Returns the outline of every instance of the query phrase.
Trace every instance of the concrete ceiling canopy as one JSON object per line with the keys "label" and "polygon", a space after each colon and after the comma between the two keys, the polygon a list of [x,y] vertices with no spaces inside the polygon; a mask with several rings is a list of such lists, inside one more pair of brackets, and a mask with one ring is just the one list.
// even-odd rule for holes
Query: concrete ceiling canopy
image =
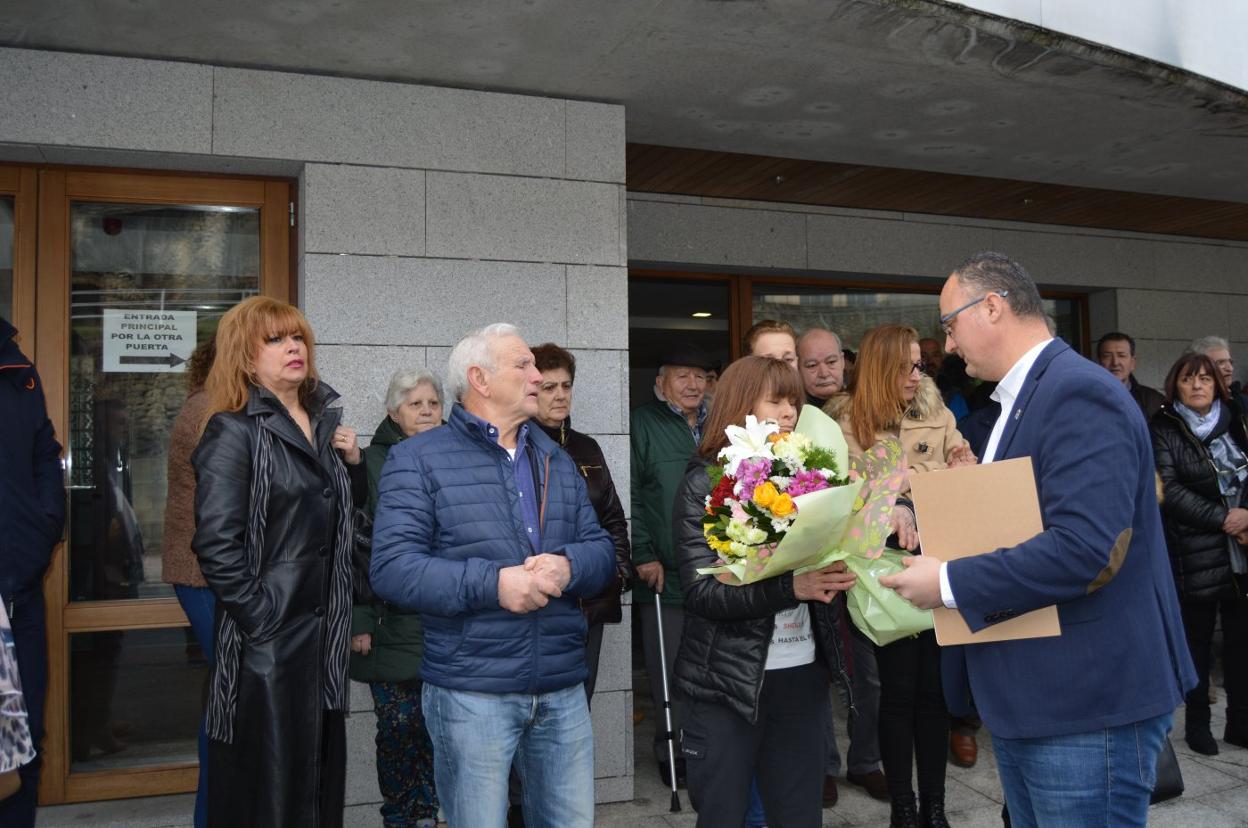
{"label": "concrete ceiling canopy", "polygon": [[[622,3],[611,0],[428,0],[281,0],[270,2],[164,0],[10,0],[0,8],[0,44],[370,78],[623,103],[630,142],[1237,201],[1245,200],[1248,177],[1240,162],[1248,136],[1248,98],[1242,90],[1161,63],[1026,23],[935,0],[661,0]],[[977,4],[1037,18],[1045,0]],[[1128,14],[1130,3],[1105,1],[1101,14]]]}

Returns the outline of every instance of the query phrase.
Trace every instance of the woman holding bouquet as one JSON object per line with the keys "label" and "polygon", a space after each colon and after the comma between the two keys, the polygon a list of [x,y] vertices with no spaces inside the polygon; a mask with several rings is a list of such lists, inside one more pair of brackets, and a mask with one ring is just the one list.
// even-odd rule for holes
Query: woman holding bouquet
{"label": "woman holding bouquet", "polygon": [[[901,442],[910,471],[922,471],[976,462],[932,380],[923,374],[917,331],[902,325],[883,325],[868,332],[860,344],[855,378],[848,391],[830,399],[824,410],[839,421],[853,458],[859,457],[878,442],[889,438]],[[918,825],[945,828],[944,799],[946,757],[949,741],[949,719],[941,686],[939,649],[932,630],[875,649],[881,687],[879,722],[880,749],[891,800],[891,827],[904,828]],[[916,759],[920,804],[917,814],[911,780]]]}
{"label": "woman holding bouquet", "polygon": [[697,571],[719,562],[702,531],[711,488],[707,470],[727,443],[726,428],[745,423],[747,415],[777,423],[782,434],[793,430],[804,394],[798,373],[781,360],[747,356],[730,365],[721,377],[699,451],[690,461],[674,505],[673,531],[685,601],[686,622],[675,669],[675,688],[692,702],[683,730],[683,752],[688,766],[688,789],[701,826],[740,826],[747,810],[751,779],[756,776],[771,827],[821,826],[829,674],[845,680],[832,597],[853,585],[855,579],[841,563],[801,575],[785,574],[747,585],[733,585]]}

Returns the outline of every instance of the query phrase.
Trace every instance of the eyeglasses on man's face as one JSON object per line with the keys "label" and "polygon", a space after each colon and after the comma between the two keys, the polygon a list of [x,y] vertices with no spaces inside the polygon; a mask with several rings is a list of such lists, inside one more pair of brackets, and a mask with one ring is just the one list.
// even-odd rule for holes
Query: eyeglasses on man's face
{"label": "eyeglasses on man's face", "polygon": [[1003,299],[1008,296],[1009,290],[1004,291],[991,291],[975,299],[971,300],[940,317],[940,327],[946,337],[951,337],[953,331],[955,318],[964,311],[978,304],[983,302],[990,296],[995,295]]}

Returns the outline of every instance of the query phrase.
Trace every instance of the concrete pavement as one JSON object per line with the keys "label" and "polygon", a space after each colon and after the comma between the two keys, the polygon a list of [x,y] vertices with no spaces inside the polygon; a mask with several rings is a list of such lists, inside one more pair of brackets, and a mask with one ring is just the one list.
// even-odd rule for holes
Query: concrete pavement
{"label": "concrete pavement", "polygon": [[[1248,825],[1248,750],[1220,743],[1221,755],[1212,758],[1193,754],[1182,740],[1182,709],[1177,712],[1173,741],[1187,788],[1184,796],[1152,808],[1149,825],[1158,828],[1228,828]],[[649,746],[654,731],[645,690],[634,695],[645,716],[635,727],[636,788],[634,801],[600,806],[595,817],[598,828],[690,828],[697,822],[684,789],[680,791],[683,812],[670,813],[670,792],[661,786]],[[43,808],[39,813],[38,828],[188,828],[194,797],[183,795]],[[989,737],[981,730],[979,763],[971,770],[949,766],[946,790],[948,815],[954,828],[995,828],[999,826],[1002,797]],[[839,804],[824,811],[823,826],[887,826],[888,807],[841,779]],[[1214,736],[1220,738],[1225,721],[1225,698],[1222,692],[1213,714]],[[381,826],[380,817],[375,814],[351,823],[352,827]],[[837,736],[844,740],[844,719],[840,717]]]}

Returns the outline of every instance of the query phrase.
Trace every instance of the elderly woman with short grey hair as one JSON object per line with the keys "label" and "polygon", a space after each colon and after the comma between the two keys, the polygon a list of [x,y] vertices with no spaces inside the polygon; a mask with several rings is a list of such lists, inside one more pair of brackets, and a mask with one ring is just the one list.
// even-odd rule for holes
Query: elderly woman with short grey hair
{"label": "elderly woman with short grey hair", "polygon": [[[423,720],[419,674],[423,634],[418,614],[405,612],[377,598],[369,586],[369,557],[358,542],[354,560],[354,595],[350,671],[351,678],[369,683],[377,717],[377,773],[383,800],[381,811],[385,828],[422,828],[435,826],[439,807],[434,786],[432,745]],[[370,520],[376,509],[380,476],[391,447],[407,438],[443,424],[443,384],[433,372],[423,368],[395,372],[384,397],[387,411],[363,455],[369,483],[367,511]]]}

